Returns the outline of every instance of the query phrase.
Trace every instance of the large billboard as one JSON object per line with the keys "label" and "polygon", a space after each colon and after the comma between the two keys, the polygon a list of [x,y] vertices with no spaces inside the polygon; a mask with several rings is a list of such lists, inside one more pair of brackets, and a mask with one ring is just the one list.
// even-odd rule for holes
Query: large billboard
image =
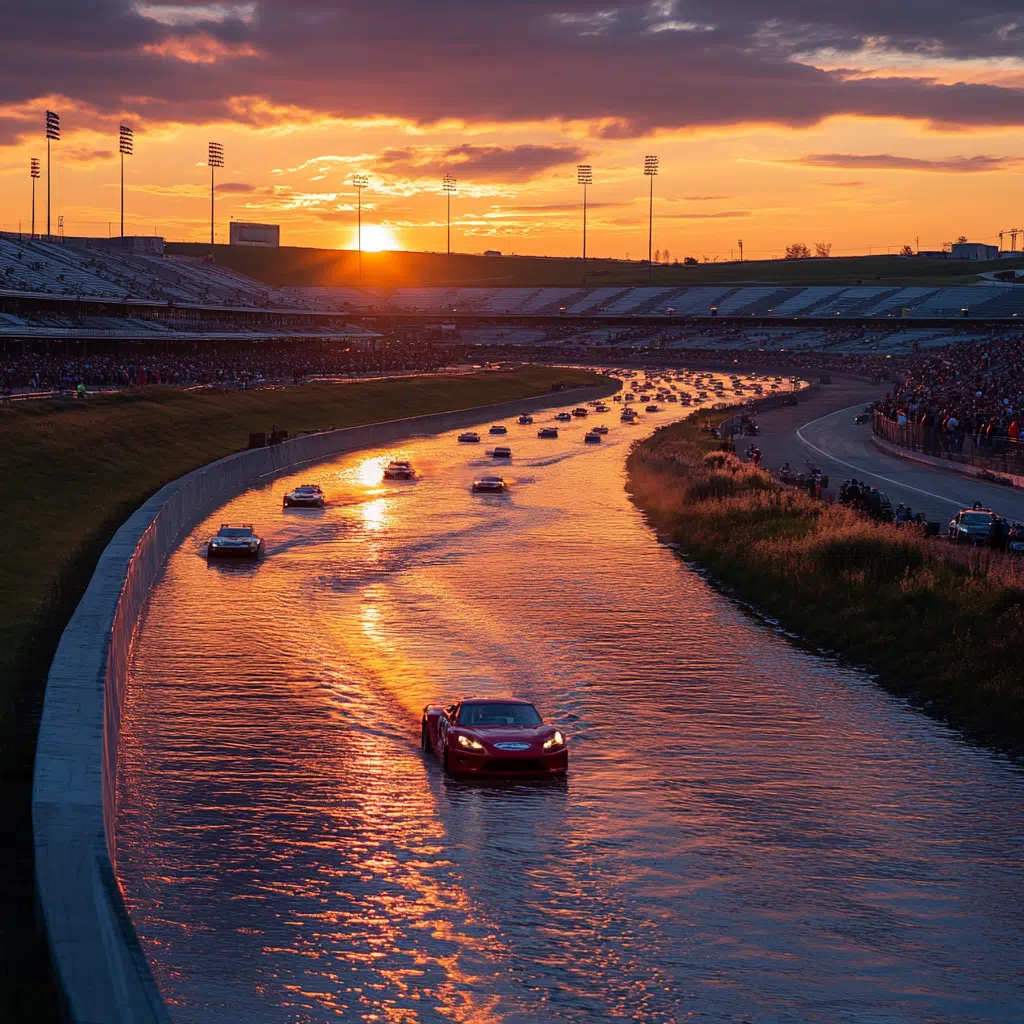
{"label": "large billboard", "polygon": [[270,247],[278,247],[280,243],[280,225],[261,224],[233,221],[230,224],[230,245]]}

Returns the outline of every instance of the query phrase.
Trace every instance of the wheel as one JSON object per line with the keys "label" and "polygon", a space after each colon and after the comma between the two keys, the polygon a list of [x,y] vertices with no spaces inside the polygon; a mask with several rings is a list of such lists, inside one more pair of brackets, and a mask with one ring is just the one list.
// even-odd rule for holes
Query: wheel
{"label": "wheel", "polygon": [[429,729],[425,719],[421,724],[421,748],[425,753],[429,753],[430,751]]}

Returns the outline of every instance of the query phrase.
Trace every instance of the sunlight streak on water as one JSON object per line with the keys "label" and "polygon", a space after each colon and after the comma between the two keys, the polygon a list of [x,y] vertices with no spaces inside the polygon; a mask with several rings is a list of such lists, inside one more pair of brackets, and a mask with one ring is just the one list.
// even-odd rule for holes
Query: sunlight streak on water
{"label": "sunlight streak on water", "polygon": [[[1024,799],[1021,777],[997,757],[967,747],[854,672],[800,651],[732,607],[656,541],[625,495],[623,465],[630,441],[674,415],[664,411],[631,428],[606,415],[611,432],[601,445],[583,446],[581,423],[566,424],[558,441],[541,441],[533,428],[508,424],[513,463],[496,470],[514,483],[503,498],[473,496],[470,481],[492,466],[487,445],[457,445],[452,434],[344,457],[243,495],[191,533],[155,589],[133,653],[119,786],[119,874],[140,935],[176,1023],[357,1020],[501,1022],[630,1020],[668,1023],[690,1014],[712,1021],[1011,1021],[1022,1006]],[[419,753],[419,715],[424,703],[475,693],[526,696],[573,737],[570,779],[557,785],[474,785],[449,779]],[[207,566],[202,544],[220,521],[253,521],[267,541],[267,558],[258,566]],[[306,480],[322,484],[330,502],[323,512],[281,512],[281,494]],[[409,484],[381,480],[389,458],[410,458],[423,475]]]}

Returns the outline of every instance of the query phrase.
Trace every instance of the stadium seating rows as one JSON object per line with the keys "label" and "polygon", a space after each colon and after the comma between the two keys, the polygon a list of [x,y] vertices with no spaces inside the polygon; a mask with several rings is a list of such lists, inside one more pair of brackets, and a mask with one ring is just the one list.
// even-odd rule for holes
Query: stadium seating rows
{"label": "stadium seating rows", "polygon": [[0,290],[64,296],[126,298],[238,308],[313,309],[357,312],[371,309],[400,312],[512,315],[655,315],[668,312],[689,316],[708,315],[715,306],[721,316],[781,316],[899,317],[905,308],[914,316],[950,317],[966,306],[974,316],[1024,316],[1024,288],[994,283],[950,287],[822,286],[742,286],[642,287],[402,288],[294,287],[275,289],[204,259],[177,256],[154,256],[116,248],[88,248],[0,233]]}

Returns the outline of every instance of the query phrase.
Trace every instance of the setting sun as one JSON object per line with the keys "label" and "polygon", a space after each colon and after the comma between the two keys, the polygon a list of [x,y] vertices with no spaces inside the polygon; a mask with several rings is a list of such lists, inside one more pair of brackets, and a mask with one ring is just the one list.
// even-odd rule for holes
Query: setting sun
{"label": "setting sun", "polygon": [[[362,241],[362,251],[367,252],[376,252],[396,250],[400,250],[404,248],[391,229],[385,226],[376,224],[364,224],[361,231]],[[351,248],[355,248],[359,245],[357,232],[353,232],[351,243]]]}

